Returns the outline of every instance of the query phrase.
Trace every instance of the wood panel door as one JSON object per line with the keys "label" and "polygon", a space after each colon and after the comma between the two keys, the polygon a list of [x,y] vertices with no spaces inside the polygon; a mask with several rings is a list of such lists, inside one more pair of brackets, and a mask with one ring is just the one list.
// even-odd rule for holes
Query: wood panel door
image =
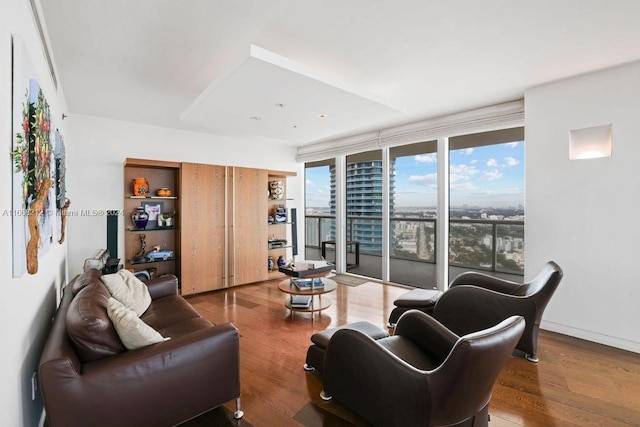
{"label": "wood panel door", "polygon": [[225,224],[226,218],[226,168],[221,166],[186,163],[182,163],[181,192],[181,227],[180,234],[182,257],[181,272],[182,294],[186,295],[219,289],[227,287],[226,274],[226,260],[227,236]]}
{"label": "wood panel door", "polygon": [[232,220],[232,228],[230,240],[232,241],[231,278],[230,285],[239,285],[261,281],[268,279],[268,244],[267,240],[268,232],[267,210],[268,194],[268,177],[267,170],[247,168],[234,167],[227,169],[232,169],[232,187],[233,201],[230,213]]}

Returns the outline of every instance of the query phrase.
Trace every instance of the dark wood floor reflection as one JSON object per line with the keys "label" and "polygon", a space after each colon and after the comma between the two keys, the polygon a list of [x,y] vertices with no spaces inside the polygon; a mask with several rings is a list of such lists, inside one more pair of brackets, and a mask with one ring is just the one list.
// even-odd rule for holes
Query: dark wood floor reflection
{"label": "dark wood floor reflection", "polygon": [[[404,288],[369,282],[355,287],[339,285],[337,291],[322,297],[332,299],[332,306],[319,316],[302,313],[291,314],[284,306],[285,295],[277,289],[278,280],[190,297],[188,301],[205,317],[214,323],[233,322],[240,331],[242,402],[245,418],[237,426],[334,426],[365,425],[362,421],[337,402],[324,403],[319,396],[322,386],[320,377],[302,369],[311,334],[326,328],[362,320],[385,326],[395,298],[405,292]],[[539,342],[539,364],[533,364],[515,356],[509,360],[497,382],[490,406],[491,427],[516,426],[640,426],[640,355],[541,330]],[[188,427],[230,425],[234,422],[219,423],[221,417],[206,414],[183,425]],[[233,411],[234,403],[224,405]]]}

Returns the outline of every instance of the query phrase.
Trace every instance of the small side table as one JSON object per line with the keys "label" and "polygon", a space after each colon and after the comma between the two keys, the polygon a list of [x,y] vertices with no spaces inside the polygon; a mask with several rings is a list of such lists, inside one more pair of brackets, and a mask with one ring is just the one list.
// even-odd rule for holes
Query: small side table
{"label": "small side table", "polygon": [[[321,311],[326,309],[331,306],[331,302],[328,298],[322,299],[322,295],[328,293],[335,291],[337,284],[334,280],[326,278],[321,278],[324,286],[320,287],[316,287],[306,290],[301,290],[292,283],[290,279],[283,280],[279,285],[279,290],[290,295],[290,297],[285,301],[285,305],[292,313],[296,311],[314,313],[318,311],[319,315]],[[296,307],[292,307],[291,300],[294,295],[306,295],[311,296],[311,303],[309,307],[302,308]]]}

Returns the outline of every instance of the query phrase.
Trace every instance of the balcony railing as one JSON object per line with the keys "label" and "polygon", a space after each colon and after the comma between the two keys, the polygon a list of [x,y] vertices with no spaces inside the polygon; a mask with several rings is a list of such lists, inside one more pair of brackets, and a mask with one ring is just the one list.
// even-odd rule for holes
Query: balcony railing
{"label": "balcony railing", "polygon": [[[452,266],[520,275],[524,275],[524,220],[464,219],[450,218],[449,263]],[[437,219],[433,218],[414,218],[391,217],[390,258],[395,259],[435,264]],[[347,221],[347,240],[361,241],[360,252],[365,255],[382,256],[382,218],[375,216],[348,216]],[[319,249],[322,241],[335,240],[335,226],[334,217],[322,215],[305,215],[305,246]]]}

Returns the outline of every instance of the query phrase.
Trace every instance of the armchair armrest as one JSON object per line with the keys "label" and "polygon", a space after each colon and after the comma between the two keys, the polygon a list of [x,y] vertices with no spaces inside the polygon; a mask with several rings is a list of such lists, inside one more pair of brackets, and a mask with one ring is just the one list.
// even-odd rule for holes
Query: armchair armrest
{"label": "armchair armrest", "polygon": [[459,338],[459,336],[454,333],[434,318],[420,311],[415,310],[404,313],[400,318],[395,329],[394,335],[402,336],[412,341],[435,360],[440,363],[444,361]]}
{"label": "armchair armrest", "polygon": [[460,274],[453,279],[449,286],[449,288],[462,285],[471,285],[480,287],[507,294],[513,295],[524,286],[520,283],[499,278],[482,273],[476,272],[466,272]]}
{"label": "armchair armrest", "polygon": [[147,286],[152,299],[153,300],[172,295],[178,295],[178,278],[174,275],[168,275],[160,277],[150,279],[145,282]]}

